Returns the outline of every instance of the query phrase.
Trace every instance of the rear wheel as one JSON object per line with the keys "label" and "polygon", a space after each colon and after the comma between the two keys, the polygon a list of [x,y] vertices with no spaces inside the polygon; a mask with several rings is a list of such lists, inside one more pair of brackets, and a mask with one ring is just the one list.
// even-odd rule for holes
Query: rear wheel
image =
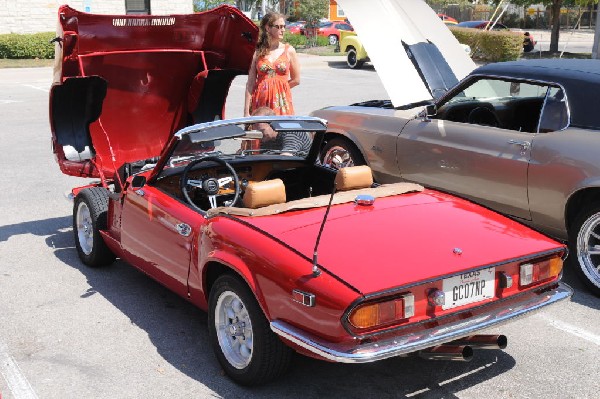
{"label": "rear wheel", "polygon": [[107,265],[111,263],[115,260],[115,256],[106,245],[100,234],[100,230],[105,230],[107,226],[108,196],[108,191],[103,188],[95,187],[82,190],[76,197],[74,202],[73,217],[73,228],[76,247],[79,256],[83,263],[89,266],[96,267]]}
{"label": "rear wheel", "polygon": [[243,385],[260,385],[276,378],[283,374],[288,369],[293,351],[288,347],[271,331],[269,324],[253,294],[244,282],[232,275],[223,275],[217,279],[210,292],[209,301],[209,335],[217,358],[227,375],[236,382]]}
{"label": "rear wheel", "polygon": [[596,206],[580,213],[577,217],[570,232],[569,241],[569,246],[570,252],[569,256],[570,262],[575,268],[579,276],[590,289],[594,293],[600,297],[600,207]]}
{"label": "rear wheel", "polygon": [[335,138],[328,141],[321,151],[320,157],[322,165],[335,169],[340,169],[344,167],[357,166],[366,164],[360,152],[350,141],[343,138]]}
{"label": "rear wheel", "polygon": [[332,34],[328,36],[328,40],[330,45],[336,45],[338,42],[338,38],[337,36]]}
{"label": "rear wheel", "polygon": [[357,52],[355,48],[353,47],[349,47],[347,53],[347,65],[352,69],[359,69],[363,67],[364,61],[359,61],[357,56]]}

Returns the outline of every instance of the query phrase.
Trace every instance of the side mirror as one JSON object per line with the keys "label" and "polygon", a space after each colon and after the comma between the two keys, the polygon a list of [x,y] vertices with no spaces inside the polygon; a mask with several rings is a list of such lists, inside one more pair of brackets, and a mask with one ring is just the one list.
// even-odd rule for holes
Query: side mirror
{"label": "side mirror", "polygon": [[134,176],[131,183],[131,187],[135,190],[141,189],[146,183],[146,178],[145,176],[137,175],[135,176]]}
{"label": "side mirror", "polygon": [[437,113],[437,108],[436,104],[427,104],[425,108],[420,114],[421,117],[422,115],[422,120],[425,122],[432,120],[430,118],[431,116],[435,116]]}
{"label": "side mirror", "polygon": [[430,104],[426,106],[426,115],[429,116],[435,116],[437,113],[437,105],[435,104]]}

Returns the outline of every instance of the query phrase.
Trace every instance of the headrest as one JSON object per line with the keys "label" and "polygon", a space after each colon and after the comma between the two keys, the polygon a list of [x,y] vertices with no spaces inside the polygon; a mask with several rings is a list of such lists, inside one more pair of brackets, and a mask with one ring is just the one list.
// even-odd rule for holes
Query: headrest
{"label": "headrest", "polygon": [[371,187],[373,183],[373,178],[371,168],[368,166],[364,165],[362,166],[355,166],[342,168],[338,170],[335,180],[336,188],[337,191],[345,191]]}
{"label": "headrest", "polygon": [[243,199],[244,207],[254,209],[270,205],[284,203],[286,202],[286,196],[284,182],[280,179],[275,179],[258,182],[250,182],[246,188],[244,194]]}

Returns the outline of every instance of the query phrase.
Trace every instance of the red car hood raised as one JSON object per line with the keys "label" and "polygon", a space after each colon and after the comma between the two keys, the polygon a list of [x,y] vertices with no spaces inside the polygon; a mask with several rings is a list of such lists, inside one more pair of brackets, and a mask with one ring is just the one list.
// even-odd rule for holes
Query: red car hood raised
{"label": "red car hood raised", "polygon": [[[560,244],[516,222],[464,200],[433,191],[427,191],[377,199],[373,206],[358,206],[352,203],[333,206],[324,228],[318,251],[318,264],[365,294],[462,271],[471,268],[549,250],[561,248]],[[244,218],[250,223],[312,259],[316,239],[326,208],[317,208],[308,210],[264,217]],[[463,251],[459,256],[453,251],[456,247]]]}
{"label": "red car hood raised", "polygon": [[50,116],[53,135],[53,148],[63,172],[74,176],[90,176],[111,179],[124,164],[159,156],[174,132],[190,124],[223,119],[223,109],[231,81],[238,75],[247,73],[253,54],[258,33],[258,27],[234,7],[222,6],[207,12],[185,15],[97,15],[80,12],[62,5],[59,9],[54,82],[50,96]]}

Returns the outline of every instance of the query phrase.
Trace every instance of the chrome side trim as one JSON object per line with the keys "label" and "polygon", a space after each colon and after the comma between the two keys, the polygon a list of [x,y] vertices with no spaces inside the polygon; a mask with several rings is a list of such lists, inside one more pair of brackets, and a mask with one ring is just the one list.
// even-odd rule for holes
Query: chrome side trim
{"label": "chrome side trim", "polygon": [[452,341],[466,336],[473,335],[476,331],[500,325],[504,323],[529,314],[557,302],[568,299],[572,296],[573,291],[567,284],[559,283],[558,287],[550,291],[540,293],[530,292],[520,295],[513,301],[504,301],[484,307],[483,311],[466,320],[460,320],[449,324],[445,324],[422,331],[412,332],[362,344],[356,339],[350,342],[338,343],[326,341],[280,320],[275,320],[270,323],[271,330],[283,338],[325,359],[343,363],[363,363],[372,362],[421,350]]}

